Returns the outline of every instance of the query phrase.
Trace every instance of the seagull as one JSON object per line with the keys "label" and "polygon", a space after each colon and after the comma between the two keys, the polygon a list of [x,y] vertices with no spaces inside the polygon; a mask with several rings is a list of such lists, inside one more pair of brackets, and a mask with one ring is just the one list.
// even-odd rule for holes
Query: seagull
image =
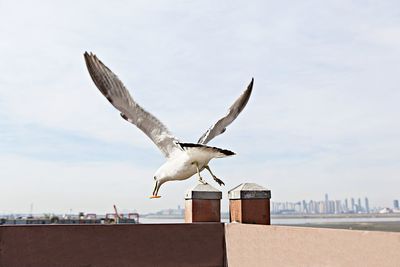
{"label": "seagull", "polygon": [[207,146],[207,143],[217,136],[225,132],[227,126],[231,124],[245,107],[251,95],[254,81],[253,77],[247,88],[230,107],[226,115],[221,118],[206,131],[196,143],[184,143],[179,141],[167,128],[163,123],[150,113],[145,110],[135,101],[119,78],[92,53],[85,52],[84,57],[90,76],[97,87],[110,103],[119,111],[122,118],[135,125],[147,135],[155,144],[159,148],[166,158],[166,162],[156,171],[154,177],[155,183],[153,193],[149,198],[159,198],[158,192],[162,184],[168,181],[184,180],[189,178],[197,173],[200,183],[207,184],[201,176],[201,172],[206,169],[220,186],[224,185],[223,181],[216,177],[209,167],[210,160],[216,158],[221,158],[236,155],[232,151],[211,146]]}

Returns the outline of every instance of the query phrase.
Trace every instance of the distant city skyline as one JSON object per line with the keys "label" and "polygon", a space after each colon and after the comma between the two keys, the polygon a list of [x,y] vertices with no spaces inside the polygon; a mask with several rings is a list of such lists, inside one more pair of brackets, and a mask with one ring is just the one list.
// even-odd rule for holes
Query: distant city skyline
{"label": "distant city skyline", "polygon": [[304,200],[296,202],[271,202],[271,214],[288,214],[292,213],[315,214],[326,214],[361,213],[365,213],[378,212],[386,208],[392,209],[400,212],[399,208],[399,204],[398,200],[393,200],[393,206],[370,206],[370,203],[368,197],[361,198],[361,197],[356,198],[352,197],[346,198],[343,200],[330,200],[329,196],[326,192],[324,200],[310,200],[308,201]]}
{"label": "distant city skyline", "polygon": [[[309,214],[340,214],[349,213],[353,214],[362,213],[377,213],[383,209],[387,209],[400,212],[399,200],[396,199],[392,201],[392,206],[388,205],[384,206],[371,206],[368,197],[348,197],[343,200],[330,200],[329,196],[326,192],[324,200],[303,200],[295,202],[282,201],[280,202],[271,201],[270,206],[271,214],[290,214],[294,213]],[[183,216],[185,207],[181,208],[184,203],[175,205],[178,208],[169,207],[165,209],[154,210],[142,213],[140,214],[150,214],[163,216],[166,215]],[[67,212],[55,212],[51,213],[45,212],[33,212],[34,203],[31,203],[30,212],[25,213],[21,212],[9,213],[4,213],[0,212],[0,215],[21,214],[27,215],[38,214],[69,214],[90,213],[90,211],[86,211],[82,209],[78,211],[74,211],[71,209]],[[120,209],[121,213],[127,214],[133,212],[137,212],[137,210],[127,209]],[[228,213],[228,210],[222,209],[221,213]],[[105,213],[113,213],[112,208]]]}

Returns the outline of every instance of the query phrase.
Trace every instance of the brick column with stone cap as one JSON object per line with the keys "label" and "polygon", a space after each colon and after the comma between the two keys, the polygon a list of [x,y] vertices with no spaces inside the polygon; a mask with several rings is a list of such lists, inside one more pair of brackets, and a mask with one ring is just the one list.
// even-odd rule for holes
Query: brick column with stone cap
{"label": "brick column with stone cap", "polygon": [[253,183],[243,183],[228,192],[229,200],[230,222],[236,222],[252,224],[259,224],[270,225],[270,204],[271,192],[265,188],[257,184]]}
{"label": "brick column with stone cap", "polygon": [[198,184],[188,190],[185,195],[185,223],[202,222],[220,222],[220,201],[222,197],[222,192],[216,189],[208,184]]}

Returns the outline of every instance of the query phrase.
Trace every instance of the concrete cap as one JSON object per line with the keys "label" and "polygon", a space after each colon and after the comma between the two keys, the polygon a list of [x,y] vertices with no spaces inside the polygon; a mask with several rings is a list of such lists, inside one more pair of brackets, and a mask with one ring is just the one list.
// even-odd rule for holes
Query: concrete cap
{"label": "concrete cap", "polygon": [[222,197],[222,192],[220,191],[208,184],[197,184],[191,188],[186,191],[185,195],[185,199],[221,199]]}
{"label": "concrete cap", "polygon": [[253,183],[242,183],[228,192],[228,195],[229,199],[266,199],[264,198],[270,199],[271,197],[271,191],[257,184]]}

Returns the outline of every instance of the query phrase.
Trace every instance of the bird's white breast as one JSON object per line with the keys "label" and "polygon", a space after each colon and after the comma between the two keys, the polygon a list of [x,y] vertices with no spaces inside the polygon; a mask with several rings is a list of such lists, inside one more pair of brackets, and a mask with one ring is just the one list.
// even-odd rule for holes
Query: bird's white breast
{"label": "bird's white breast", "polygon": [[212,158],[212,155],[203,151],[199,149],[194,148],[183,151],[180,151],[174,154],[157,170],[156,175],[159,178],[164,177],[169,179],[167,180],[183,180],[188,178],[195,174],[197,170],[195,162],[197,162],[200,169],[201,170],[205,167]]}

